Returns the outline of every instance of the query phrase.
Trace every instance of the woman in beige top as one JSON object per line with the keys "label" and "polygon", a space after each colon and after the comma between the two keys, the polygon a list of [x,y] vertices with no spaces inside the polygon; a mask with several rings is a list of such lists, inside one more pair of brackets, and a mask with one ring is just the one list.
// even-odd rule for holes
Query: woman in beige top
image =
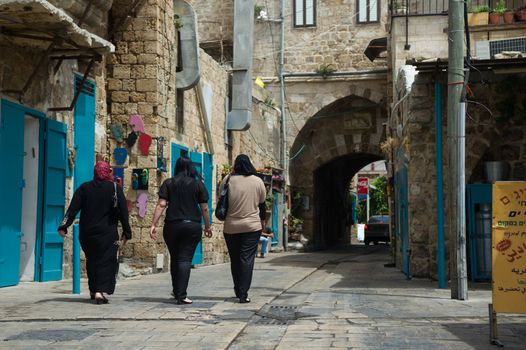
{"label": "woman in beige top", "polygon": [[228,188],[228,210],[224,225],[224,234],[231,261],[231,269],[234,285],[234,291],[240,303],[249,303],[248,292],[250,287],[257,248],[265,220],[266,209],[265,204],[266,190],[263,181],[256,175],[256,171],[248,156],[241,154],[235,159],[233,173],[226,178],[221,185],[221,191],[226,181],[229,181]]}

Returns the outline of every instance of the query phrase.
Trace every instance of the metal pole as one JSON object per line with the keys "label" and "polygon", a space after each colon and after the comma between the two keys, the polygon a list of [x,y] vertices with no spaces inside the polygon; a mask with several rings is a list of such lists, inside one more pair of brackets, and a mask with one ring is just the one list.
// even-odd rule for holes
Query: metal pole
{"label": "metal pole", "polygon": [[[281,118],[282,128],[282,155],[281,153],[283,173],[285,178],[283,193],[286,194],[286,185],[288,181],[288,175],[287,136],[287,129],[285,107],[285,93],[284,60],[285,38],[285,26],[284,21],[285,5],[284,0],[280,0],[280,38],[280,56],[279,67],[280,89]],[[288,241],[288,226],[287,230],[283,226],[283,240],[284,250],[287,251]],[[287,219],[288,223],[288,200],[284,207],[283,214]]]}
{"label": "metal pole", "polygon": [[465,254],[465,197],[464,190],[465,186],[464,179],[464,121],[465,113],[461,109],[461,95],[465,83],[464,64],[464,5],[462,0],[449,0],[448,20],[449,24],[448,39],[448,107],[447,111],[448,121],[449,184],[450,202],[449,224],[451,247],[451,295],[452,299],[467,300],[467,273]]}
{"label": "metal pole", "polygon": [[439,82],[435,82],[435,122],[436,144],[436,185],[437,197],[436,201],[437,217],[437,250],[438,280],[439,288],[446,288],[445,246],[444,229],[444,212],[443,189],[443,154],[442,149],[443,145],[442,134],[442,86]]}
{"label": "metal pole", "polygon": [[80,294],[80,253],[79,230],[79,226],[74,224],[73,231],[73,252],[72,257],[73,267],[72,290],[72,294]]}
{"label": "metal pole", "polygon": [[369,222],[370,210],[370,190],[368,186],[367,191],[366,208],[366,223]]}

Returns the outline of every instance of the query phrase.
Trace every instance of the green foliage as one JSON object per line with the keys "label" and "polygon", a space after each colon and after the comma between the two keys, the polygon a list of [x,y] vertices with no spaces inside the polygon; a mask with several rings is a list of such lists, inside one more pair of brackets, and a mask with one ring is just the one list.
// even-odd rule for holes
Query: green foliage
{"label": "green foliage", "polygon": [[254,15],[256,18],[260,15],[261,11],[262,11],[266,8],[265,7],[261,5],[255,4],[254,7]]}
{"label": "green foliage", "polygon": [[473,13],[479,13],[490,12],[490,10],[489,6],[470,6],[468,12]]}
{"label": "green foliage", "polygon": [[504,0],[499,0],[499,1],[493,10],[493,12],[498,14],[502,14],[509,11],[506,7],[505,4]]}
{"label": "green foliage", "polygon": [[272,97],[268,96],[267,96],[263,102],[266,106],[270,107],[274,107],[276,105]]}
{"label": "green foliage", "polygon": [[388,212],[387,196],[386,194],[387,180],[385,176],[382,176],[375,179],[372,184],[377,190],[371,189],[371,204],[370,202],[371,208],[370,207],[371,212],[370,215],[374,215],[387,214]]}
{"label": "green foliage", "polygon": [[337,69],[333,68],[330,64],[328,65],[322,64],[316,69],[315,70],[316,73],[321,75],[324,78],[328,78],[326,77],[337,71]]}

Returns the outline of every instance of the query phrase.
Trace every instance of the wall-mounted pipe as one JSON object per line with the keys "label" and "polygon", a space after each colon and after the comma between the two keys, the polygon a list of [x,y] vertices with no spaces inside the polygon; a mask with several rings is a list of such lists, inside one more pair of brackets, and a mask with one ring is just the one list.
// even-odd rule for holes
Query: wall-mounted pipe
{"label": "wall-mounted pipe", "polygon": [[182,70],[177,72],[176,85],[177,89],[182,90],[187,90],[192,88],[198,83],[200,78],[199,59],[199,50],[197,36],[197,20],[195,12],[192,6],[184,0],[174,0],[174,11],[175,15],[179,16],[179,20],[183,26],[179,28],[180,44],[181,56],[182,62],[179,62]]}
{"label": "wall-mounted pipe", "polygon": [[[385,69],[377,69],[373,70],[363,70],[351,71],[335,72],[327,75],[327,77],[350,76],[368,75],[377,74],[387,74],[389,70]],[[283,73],[283,77],[287,78],[288,77],[323,77],[322,73],[310,72],[295,72],[291,73]]]}
{"label": "wall-mounted pipe", "polygon": [[234,7],[234,38],[233,47],[234,51],[233,64],[232,91],[232,109],[228,116],[228,130],[238,130],[243,131],[249,129],[250,125],[252,110],[252,83],[253,40],[254,22],[254,7],[253,0],[235,0]]}
{"label": "wall-mounted pipe", "polygon": [[446,288],[445,254],[444,220],[443,180],[443,159],[442,122],[442,86],[439,82],[435,82],[435,118],[436,148],[436,190],[437,194],[436,198],[437,218],[437,258],[438,278],[439,288]]}
{"label": "wall-mounted pipe", "polygon": [[202,121],[205,129],[208,149],[209,154],[214,155],[214,146],[211,131],[211,116],[207,114],[209,113],[205,105],[205,99],[201,81],[196,86],[197,93],[197,97],[200,113],[202,117]]}

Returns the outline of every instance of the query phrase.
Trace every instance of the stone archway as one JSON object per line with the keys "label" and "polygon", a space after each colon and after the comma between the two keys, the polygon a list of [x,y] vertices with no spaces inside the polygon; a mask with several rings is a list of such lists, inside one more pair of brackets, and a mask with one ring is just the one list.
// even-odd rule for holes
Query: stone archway
{"label": "stone archway", "polygon": [[312,248],[317,249],[336,243],[341,235],[342,227],[341,194],[345,192],[354,174],[364,166],[370,163],[384,158],[379,145],[385,136],[385,124],[387,116],[381,97],[375,97],[375,101],[355,95],[349,95],[334,101],[317,111],[307,121],[295,139],[290,151],[289,173],[292,188],[300,190],[307,199],[301,214],[304,220],[304,235],[309,239]]}

